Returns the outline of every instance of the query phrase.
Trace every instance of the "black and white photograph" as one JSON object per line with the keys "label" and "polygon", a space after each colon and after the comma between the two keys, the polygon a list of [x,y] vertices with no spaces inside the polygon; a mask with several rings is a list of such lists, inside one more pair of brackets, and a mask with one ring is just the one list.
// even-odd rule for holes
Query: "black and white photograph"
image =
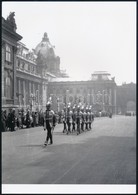
{"label": "black and white photograph", "polygon": [[1,28],[1,146],[1,170],[2,194],[76,194],[136,194],[136,73],[136,1],[39,1],[2,1]]}

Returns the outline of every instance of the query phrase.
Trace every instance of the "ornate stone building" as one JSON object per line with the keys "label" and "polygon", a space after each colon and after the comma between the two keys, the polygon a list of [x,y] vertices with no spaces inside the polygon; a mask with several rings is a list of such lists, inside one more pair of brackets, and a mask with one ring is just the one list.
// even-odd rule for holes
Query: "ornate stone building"
{"label": "ornate stone building", "polygon": [[124,114],[128,111],[130,111],[136,113],[136,84],[131,82],[132,83],[127,84],[125,83],[120,86],[117,86],[117,113]]}
{"label": "ornate stone building", "polygon": [[72,106],[80,102],[84,105],[92,105],[94,111],[111,111],[114,113],[118,113],[125,114],[126,111],[136,111],[136,84],[131,83],[120,86],[116,85],[115,81],[108,72],[104,71],[96,71],[91,75],[91,79],[86,81],[77,81],[71,80],[66,73],[60,69],[60,57],[56,55],[54,51],[54,46],[50,42],[47,34],[45,32],[41,42],[37,45],[35,49],[31,51],[22,43],[19,41],[23,38],[16,31],[17,28],[14,17],[14,12],[11,12],[7,19],[2,18],[2,83],[2,108],[7,110],[14,107],[28,109],[36,111],[41,109],[45,110],[45,106],[48,98],[52,97],[53,104],[53,108],[55,111],[59,111],[63,109],[64,105],[70,102]]}
{"label": "ornate stone building", "polygon": [[23,38],[19,34],[15,33],[17,28],[14,17],[14,12],[11,12],[7,19],[2,18],[2,109],[17,108],[24,108],[24,110],[29,109],[32,111],[41,110],[39,109],[45,110],[45,106],[47,101],[47,86],[49,81],[58,76],[63,77],[68,77],[65,73],[60,71],[60,58],[55,55],[54,48],[51,44],[48,37],[47,38],[47,33],[44,33],[44,37],[43,37],[41,42],[37,45],[35,49],[31,51],[22,43],[19,41]]}
{"label": "ornate stone building", "polygon": [[14,12],[11,12],[9,16],[6,20],[3,17],[2,20],[2,70],[2,81],[1,79],[2,87],[2,105],[3,109],[11,108],[16,107],[17,102],[16,93],[16,65],[15,67],[16,61],[17,43],[18,41],[22,39],[22,36],[21,36],[17,33],[16,32],[17,27],[14,19]]}
{"label": "ornate stone building", "polygon": [[84,105],[92,105],[94,111],[111,111],[116,114],[116,84],[114,80],[114,78],[110,78],[110,74],[104,71],[97,71],[92,74],[92,76],[91,80],[85,81],[72,81],[68,79],[58,78],[56,78],[49,82],[48,87],[48,94],[49,98],[51,95],[53,102],[53,106],[55,110],[59,110],[63,109],[64,105],[70,102],[72,106],[73,105],[79,102],[80,102]]}

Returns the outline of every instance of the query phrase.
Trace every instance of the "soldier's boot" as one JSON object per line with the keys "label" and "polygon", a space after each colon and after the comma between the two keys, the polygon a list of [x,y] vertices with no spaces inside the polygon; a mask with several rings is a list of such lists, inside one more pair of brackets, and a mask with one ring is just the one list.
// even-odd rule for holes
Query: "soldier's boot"
{"label": "soldier's boot", "polygon": [[47,146],[48,144],[48,142],[46,140],[44,143],[44,146]]}

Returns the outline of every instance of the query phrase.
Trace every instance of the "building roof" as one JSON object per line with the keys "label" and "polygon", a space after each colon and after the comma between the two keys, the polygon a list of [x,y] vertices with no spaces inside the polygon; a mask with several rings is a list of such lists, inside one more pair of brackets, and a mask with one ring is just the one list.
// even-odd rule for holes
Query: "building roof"
{"label": "building roof", "polygon": [[49,82],[66,82],[79,81],[88,81],[88,79],[86,80],[83,79],[83,80],[71,78],[72,77],[66,77],[68,78],[65,77],[61,78],[63,77],[58,77],[53,79]]}
{"label": "building roof", "polygon": [[106,71],[93,71],[95,72],[91,75],[112,75]]}

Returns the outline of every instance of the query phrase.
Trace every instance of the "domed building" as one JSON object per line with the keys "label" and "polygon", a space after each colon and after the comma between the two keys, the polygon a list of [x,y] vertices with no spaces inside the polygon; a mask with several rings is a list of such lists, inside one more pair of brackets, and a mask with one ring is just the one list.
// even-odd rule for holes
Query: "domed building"
{"label": "domed building", "polygon": [[58,77],[61,76],[60,69],[60,58],[58,55],[57,57],[54,50],[54,46],[50,43],[47,33],[45,32],[41,42],[37,45],[34,51],[37,56],[37,63],[39,71],[41,71],[45,69],[47,73],[48,72],[51,73]]}

